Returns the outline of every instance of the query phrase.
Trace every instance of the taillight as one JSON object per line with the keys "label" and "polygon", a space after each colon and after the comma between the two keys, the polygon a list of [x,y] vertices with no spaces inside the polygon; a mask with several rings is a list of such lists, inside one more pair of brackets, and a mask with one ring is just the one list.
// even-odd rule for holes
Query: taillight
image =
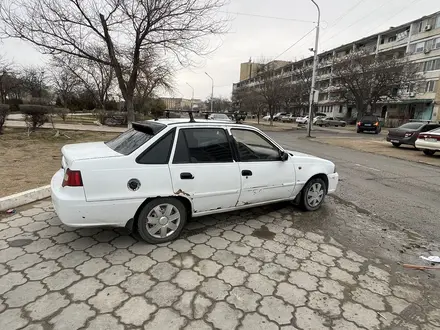
{"label": "taillight", "polygon": [[75,171],[68,169],[67,169],[65,173],[64,178],[62,185],[63,187],[67,186],[74,187],[83,186],[82,180],[81,173],[80,171]]}
{"label": "taillight", "polygon": [[415,133],[405,133],[405,137],[410,137]]}

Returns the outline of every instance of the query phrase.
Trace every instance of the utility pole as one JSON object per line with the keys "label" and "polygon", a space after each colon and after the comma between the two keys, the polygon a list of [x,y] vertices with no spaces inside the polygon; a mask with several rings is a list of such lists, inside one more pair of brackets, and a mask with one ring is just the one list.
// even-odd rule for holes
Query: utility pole
{"label": "utility pole", "polygon": [[316,7],[318,12],[318,19],[316,29],[316,34],[314,52],[312,79],[311,88],[309,102],[309,113],[308,122],[307,137],[311,137],[311,133],[313,121],[312,113],[314,96],[315,90],[316,76],[318,57],[319,34],[320,26],[320,9],[317,3],[313,0],[311,0]]}
{"label": "utility pole", "polygon": [[193,109],[193,105],[194,93],[194,89],[187,81],[186,83],[192,90],[191,105],[191,112]]}
{"label": "utility pole", "polygon": [[213,110],[213,101],[214,85],[214,81],[212,77],[206,72],[204,73],[211,79],[212,83],[211,97],[210,108],[211,106],[210,111],[212,114]]}

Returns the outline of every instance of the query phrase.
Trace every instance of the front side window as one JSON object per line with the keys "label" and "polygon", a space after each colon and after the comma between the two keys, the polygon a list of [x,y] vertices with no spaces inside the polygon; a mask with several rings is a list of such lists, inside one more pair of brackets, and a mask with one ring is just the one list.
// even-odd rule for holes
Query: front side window
{"label": "front side window", "polygon": [[238,150],[240,161],[245,162],[268,161],[276,161],[280,160],[280,154],[279,149],[263,137],[257,133],[249,130],[233,129],[231,131],[235,141]]}
{"label": "front side window", "polygon": [[142,154],[137,160],[138,163],[143,164],[168,164],[170,155],[174,140],[175,130],[174,128],[173,130],[169,132],[152,146],[147,149],[147,151]]}
{"label": "front side window", "polygon": [[196,129],[181,129],[179,132],[176,148],[173,161],[174,164],[197,163],[221,163],[232,162],[233,158],[230,144],[225,131],[219,128],[198,128]]}

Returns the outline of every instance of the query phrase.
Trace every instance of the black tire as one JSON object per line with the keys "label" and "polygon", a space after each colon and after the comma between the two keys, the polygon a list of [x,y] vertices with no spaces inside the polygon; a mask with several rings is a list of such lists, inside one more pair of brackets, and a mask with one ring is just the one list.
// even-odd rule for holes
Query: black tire
{"label": "black tire", "polygon": [[329,127],[331,125],[327,123],[326,125],[325,123],[325,127]]}
{"label": "black tire", "polygon": [[[186,223],[188,213],[184,204],[179,200],[175,198],[169,197],[171,198],[157,198],[145,204],[138,216],[137,223],[137,231],[139,235],[142,239],[148,243],[153,244],[158,244],[168,242],[173,240],[177,238],[180,234]],[[148,232],[147,227],[147,217],[150,212],[156,207],[163,204],[167,204],[172,205],[179,211],[180,215],[180,221],[177,227],[172,234],[163,238],[154,237]]]}
{"label": "black tire", "polygon": [[[306,184],[302,190],[298,199],[299,205],[304,211],[314,211],[320,208],[325,198],[326,193],[327,191],[327,187],[325,183],[322,179],[318,178],[314,178],[310,180],[306,183]],[[320,184],[323,190],[323,195],[321,201],[316,205],[312,205],[309,203],[308,196],[308,192],[313,188],[311,187],[316,184]]]}
{"label": "black tire", "polygon": [[340,126],[345,127],[346,127],[346,124],[344,123]]}
{"label": "black tire", "polygon": [[401,143],[398,143],[392,142],[392,145],[397,148],[401,146]]}
{"label": "black tire", "polygon": [[434,155],[436,151],[434,150],[424,149],[423,151],[425,155],[429,156],[433,156]]}
{"label": "black tire", "polygon": [[361,129],[357,129],[357,133],[363,133],[363,131]]}

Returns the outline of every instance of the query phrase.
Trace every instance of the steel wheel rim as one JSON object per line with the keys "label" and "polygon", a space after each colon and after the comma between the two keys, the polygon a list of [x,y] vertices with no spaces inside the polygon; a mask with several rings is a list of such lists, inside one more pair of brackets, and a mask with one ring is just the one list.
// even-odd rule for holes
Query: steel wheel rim
{"label": "steel wheel rim", "polygon": [[324,197],[324,189],[321,183],[315,183],[310,186],[310,187],[307,193],[307,202],[309,206],[314,207],[318,206],[322,201]]}
{"label": "steel wheel rim", "polygon": [[180,224],[181,218],[179,210],[175,206],[171,204],[166,203],[155,206],[148,214],[147,217],[146,227],[147,231],[152,237],[161,239],[168,237],[176,232]]}

